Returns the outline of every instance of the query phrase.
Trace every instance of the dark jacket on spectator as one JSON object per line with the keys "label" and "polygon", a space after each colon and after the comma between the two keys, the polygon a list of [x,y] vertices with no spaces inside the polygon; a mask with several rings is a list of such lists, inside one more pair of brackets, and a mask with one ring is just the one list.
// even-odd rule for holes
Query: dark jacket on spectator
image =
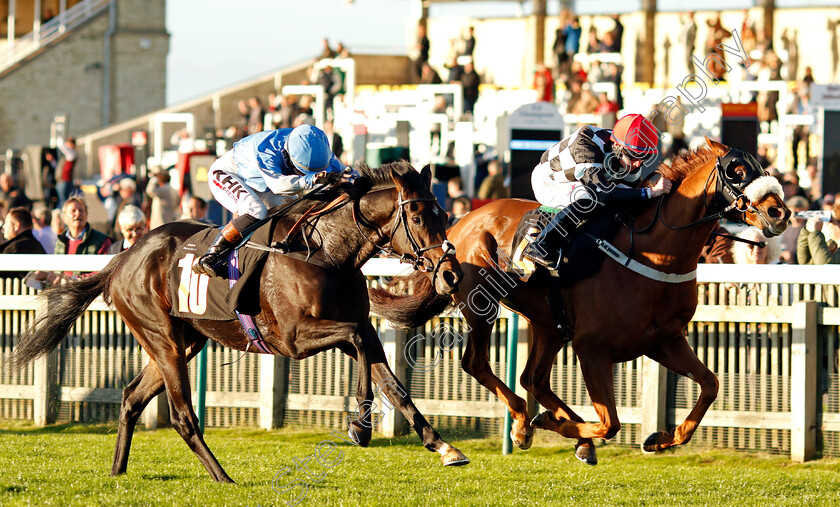
{"label": "dark jacket on spectator", "polygon": [[25,194],[25,193],[18,188],[13,186],[8,193],[0,189],[0,199],[6,200],[8,205],[8,210],[17,207],[23,207],[29,210],[32,210],[32,202]]}
{"label": "dark jacket on spectator", "polygon": [[115,255],[122,252],[122,251],[126,250],[125,245],[125,241],[123,240],[124,241],[113,242],[110,246],[108,252],[108,254]]}
{"label": "dark jacket on spectator", "polygon": [[[733,240],[726,237],[715,234],[710,234],[701,252],[700,263],[733,263],[734,261],[731,251]],[[729,234],[726,229],[718,225],[712,232],[715,233]]]}
{"label": "dark jacket on spectator", "polygon": [[[88,223],[85,230],[82,234],[81,242],[76,249],[75,254],[107,254],[111,244],[111,239],[106,235],[91,228]],[[55,248],[55,254],[68,254],[69,239],[66,232],[58,236]]]}
{"label": "dark jacket on spectator", "polygon": [[[10,240],[0,245],[0,254],[44,254],[46,253],[43,247],[35,237],[31,229],[27,229]],[[18,272],[10,272],[2,272],[2,276],[7,277],[22,278],[26,275],[26,271]]]}

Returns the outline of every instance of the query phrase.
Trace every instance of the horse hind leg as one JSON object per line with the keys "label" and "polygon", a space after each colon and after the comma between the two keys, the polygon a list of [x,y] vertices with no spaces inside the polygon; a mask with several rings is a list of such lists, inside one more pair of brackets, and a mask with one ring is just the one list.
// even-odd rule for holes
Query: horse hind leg
{"label": "horse hind leg", "polygon": [[[216,482],[234,482],[226,473],[205,442],[195,413],[192,406],[191,393],[184,342],[185,336],[183,323],[174,323],[166,314],[156,315],[148,315],[143,316],[148,325],[142,327],[135,321],[125,321],[128,327],[155,363],[165,385],[169,400],[171,423]],[[120,310],[121,315],[129,314]]]}
{"label": "horse hind leg", "polygon": [[[532,328],[534,337],[532,348],[520,380],[522,386],[547,410],[534,417],[531,423],[532,427],[558,432],[561,425],[567,420],[583,423],[583,419],[566,405],[553,391],[550,386],[550,377],[555,359],[563,343],[554,336],[555,332],[552,325],[541,325],[532,321]],[[591,438],[579,438],[576,444],[575,456],[581,461],[590,465],[597,465],[597,457],[595,445]]]}
{"label": "horse hind leg", "polygon": [[172,425],[205,467],[215,481],[233,483],[234,481],[229,477],[204,441],[197,416],[193,410],[188,372],[184,356],[173,356],[157,361],[166,385],[167,393],[169,397],[170,414]]}
{"label": "horse hind leg", "polygon": [[[152,399],[164,391],[165,385],[155,362],[151,360],[137,377],[124,389],[120,413],[115,453],[111,472],[112,476],[124,474],[127,469],[127,465],[134,428],[143,410]],[[201,350],[207,338],[196,334],[198,340],[190,346],[187,352],[187,362]]]}
{"label": "horse hind leg", "polygon": [[147,364],[136,378],[124,389],[119,419],[116,446],[111,472],[112,476],[120,475],[126,472],[132,437],[135,426],[145,406],[156,396],[164,391],[164,383],[155,363],[152,361]]}
{"label": "horse hind leg", "polygon": [[694,406],[685,420],[671,432],[664,431],[653,433],[643,442],[642,449],[646,452],[654,452],[663,450],[674,446],[688,443],[699,425],[703,417],[717,396],[719,385],[717,377],[702,363],[691,348],[684,336],[680,335],[670,346],[664,346],[657,351],[647,354],[650,358],[655,360],[665,367],[678,374],[689,378],[701,385],[701,392]]}

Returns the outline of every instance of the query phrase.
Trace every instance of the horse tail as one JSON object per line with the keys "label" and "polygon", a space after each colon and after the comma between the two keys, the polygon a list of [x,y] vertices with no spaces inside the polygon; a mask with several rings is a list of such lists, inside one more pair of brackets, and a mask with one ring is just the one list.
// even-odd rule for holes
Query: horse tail
{"label": "horse tail", "polygon": [[77,319],[94,300],[107,289],[118,261],[113,260],[100,272],[62,285],[58,285],[45,290],[37,297],[48,304],[48,310],[27,328],[20,336],[9,361],[14,369],[19,369],[32,360],[49,352],[56,348],[70,330]]}
{"label": "horse tail", "polygon": [[[399,328],[409,329],[421,326],[430,319],[446,310],[453,302],[452,297],[439,295],[435,290],[431,281],[426,274],[416,271],[411,275],[399,278],[390,284],[388,288],[375,287],[368,290],[372,313],[382,316]],[[388,289],[398,284],[405,284],[399,295]]]}

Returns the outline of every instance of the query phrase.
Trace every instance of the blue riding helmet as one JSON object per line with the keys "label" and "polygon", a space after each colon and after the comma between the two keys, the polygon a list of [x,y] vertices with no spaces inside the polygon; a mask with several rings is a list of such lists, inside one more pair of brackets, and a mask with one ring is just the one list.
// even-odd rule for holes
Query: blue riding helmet
{"label": "blue riding helmet", "polygon": [[326,134],[321,130],[311,125],[306,124],[295,127],[286,140],[285,147],[290,159],[299,170],[307,175],[313,175],[319,172],[329,169],[332,156],[332,152]]}

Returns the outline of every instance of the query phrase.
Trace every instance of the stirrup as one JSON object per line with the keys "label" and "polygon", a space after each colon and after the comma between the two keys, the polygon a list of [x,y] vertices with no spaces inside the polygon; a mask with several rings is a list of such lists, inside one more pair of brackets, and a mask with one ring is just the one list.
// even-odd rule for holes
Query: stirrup
{"label": "stirrup", "polygon": [[562,256],[560,251],[555,262],[552,258],[550,254],[544,257],[539,255],[539,251],[534,243],[530,243],[525,248],[523,252],[523,256],[538,264],[543,266],[551,271],[555,271],[560,267]]}
{"label": "stirrup", "polygon": [[194,261],[192,268],[192,272],[200,274],[204,274],[211,277],[219,276],[218,269],[225,264],[225,258],[229,252],[223,251],[219,252],[211,252],[203,255]]}

